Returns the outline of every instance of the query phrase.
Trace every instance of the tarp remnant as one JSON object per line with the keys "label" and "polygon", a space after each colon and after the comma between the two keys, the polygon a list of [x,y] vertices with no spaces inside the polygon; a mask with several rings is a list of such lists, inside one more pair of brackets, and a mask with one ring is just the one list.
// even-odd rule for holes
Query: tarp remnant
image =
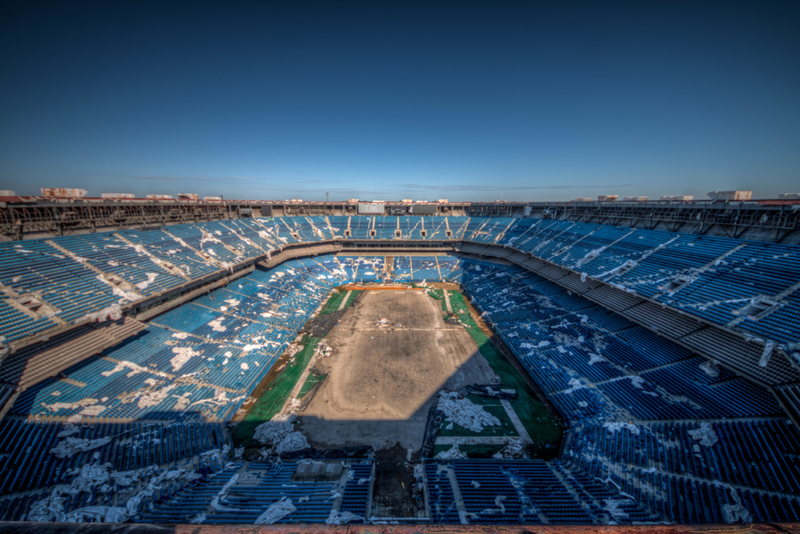
{"label": "tarp remnant", "polygon": [[351,512],[347,511],[343,512],[339,512],[336,510],[331,510],[329,517],[326,520],[326,524],[330,525],[335,524],[346,524],[358,520],[364,521],[364,517],[356,515]]}
{"label": "tarp remnant", "polygon": [[766,343],[759,362],[759,367],[767,367],[768,364],[773,352],[775,344],[772,340]]}
{"label": "tarp remnant", "polygon": [[273,503],[255,520],[254,524],[258,525],[265,524],[274,524],[274,523],[296,511],[297,509],[293,504],[291,498],[284,497]]}

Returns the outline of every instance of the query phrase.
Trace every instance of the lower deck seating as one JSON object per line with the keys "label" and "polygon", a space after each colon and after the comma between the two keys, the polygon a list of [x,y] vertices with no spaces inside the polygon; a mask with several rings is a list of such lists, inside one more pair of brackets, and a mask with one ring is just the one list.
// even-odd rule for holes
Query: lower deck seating
{"label": "lower deck seating", "polygon": [[[428,505],[435,522],[507,523],[714,522],[800,520],[800,434],[786,419],[778,402],[768,391],[536,275],[505,262],[441,256],[397,256],[392,266],[396,278],[417,279],[436,272],[442,279],[461,283],[470,300],[569,423],[559,461],[480,461],[426,462],[424,468]],[[303,325],[337,284],[382,280],[386,269],[383,257],[325,256],[289,261],[269,270],[259,269],[223,287],[152,319],[145,332],[22,393],[0,426],[0,466],[9,474],[0,490],[0,517],[19,518],[56,483],[69,481],[78,466],[103,461],[117,471],[192,459],[196,480],[165,485],[162,493],[150,495],[136,520],[173,522],[202,521],[213,523],[252,522],[278,499],[291,498],[297,509],[282,522],[323,522],[334,509],[332,491],[342,494],[339,510],[365,514],[367,491],[358,483],[372,469],[370,464],[350,466],[356,479],[297,484],[292,478],[298,464],[226,464],[220,452],[215,462],[197,463],[208,450],[225,449],[229,439],[221,424],[229,419]],[[58,458],[51,449],[69,437],[110,441],[63,459]],[[105,495],[76,495],[65,509],[107,502]],[[499,224],[482,228],[484,239],[498,239],[508,229]],[[21,497],[13,492],[38,488],[43,493]],[[294,232],[317,233],[312,227],[296,226]],[[78,422],[77,432],[63,423]]]}

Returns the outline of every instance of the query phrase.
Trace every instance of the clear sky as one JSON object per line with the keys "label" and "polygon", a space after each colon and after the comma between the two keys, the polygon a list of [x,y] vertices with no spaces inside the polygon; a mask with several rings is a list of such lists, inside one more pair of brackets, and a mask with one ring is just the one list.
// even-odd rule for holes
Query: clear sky
{"label": "clear sky", "polygon": [[101,192],[222,194],[227,198],[287,199],[339,199],[562,200],[606,194],[658,196],[692,194],[701,199],[712,189],[752,189],[759,198],[800,191],[800,1],[710,2],[437,2],[203,3],[115,2],[3,2],[0,20],[0,188],[37,195],[40,187],[79,187],[98,197]]}

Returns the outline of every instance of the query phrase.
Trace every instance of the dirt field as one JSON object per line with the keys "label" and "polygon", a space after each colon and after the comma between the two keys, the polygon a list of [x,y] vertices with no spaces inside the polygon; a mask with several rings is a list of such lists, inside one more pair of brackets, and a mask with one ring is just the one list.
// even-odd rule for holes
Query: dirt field
{"label": "dirt field", "polygon": [[[445,324],[440,303],[421,291],[367,291],[358,304],[331,331],[325,340],[333,349],[332,357],[317,359],[315,366],[329,375],[307,409],[299,417],[299,429],[316,448],[331,448],[355,445],[372,445],[377,449],[389,448],[398,443],[403,447],[418,450],[421,445],[428,411],[437,392],[442,388],[455,389],[474,383],[489,383],[496,375],[463,327]],[[378,326],[381,319],[389,320],[388,326]]]}

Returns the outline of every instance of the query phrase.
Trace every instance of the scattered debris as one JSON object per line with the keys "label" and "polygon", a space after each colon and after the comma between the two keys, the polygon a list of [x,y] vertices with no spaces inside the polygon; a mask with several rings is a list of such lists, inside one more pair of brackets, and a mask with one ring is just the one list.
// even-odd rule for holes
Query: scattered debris
{"label": "scattered debris", "polygon": [[462,427],[477,433],[481,432],[484,426],[500,426],[501,423],[499,419],[486,411],[482,406],[475,404],[467,398],[460,398],[457,392],[442,390],[439,394],[438,409],[444,412],[447,419]]}
{"label": "scattered debris", "polygon": [[691,430],[687,432],[691,438],[697,440],[702,445],[710,447],[717,443],[719,439],[714,430],[711,423],[706,422],[702,422],[699,429]]}
{"label": "scattered debris", "polygon": [[293,504],[291,498],[284,497],[273,503],[255,520],[254,524],[258,525],[267,524],[274,524],[274,523],[296,511],[297,509]]}

